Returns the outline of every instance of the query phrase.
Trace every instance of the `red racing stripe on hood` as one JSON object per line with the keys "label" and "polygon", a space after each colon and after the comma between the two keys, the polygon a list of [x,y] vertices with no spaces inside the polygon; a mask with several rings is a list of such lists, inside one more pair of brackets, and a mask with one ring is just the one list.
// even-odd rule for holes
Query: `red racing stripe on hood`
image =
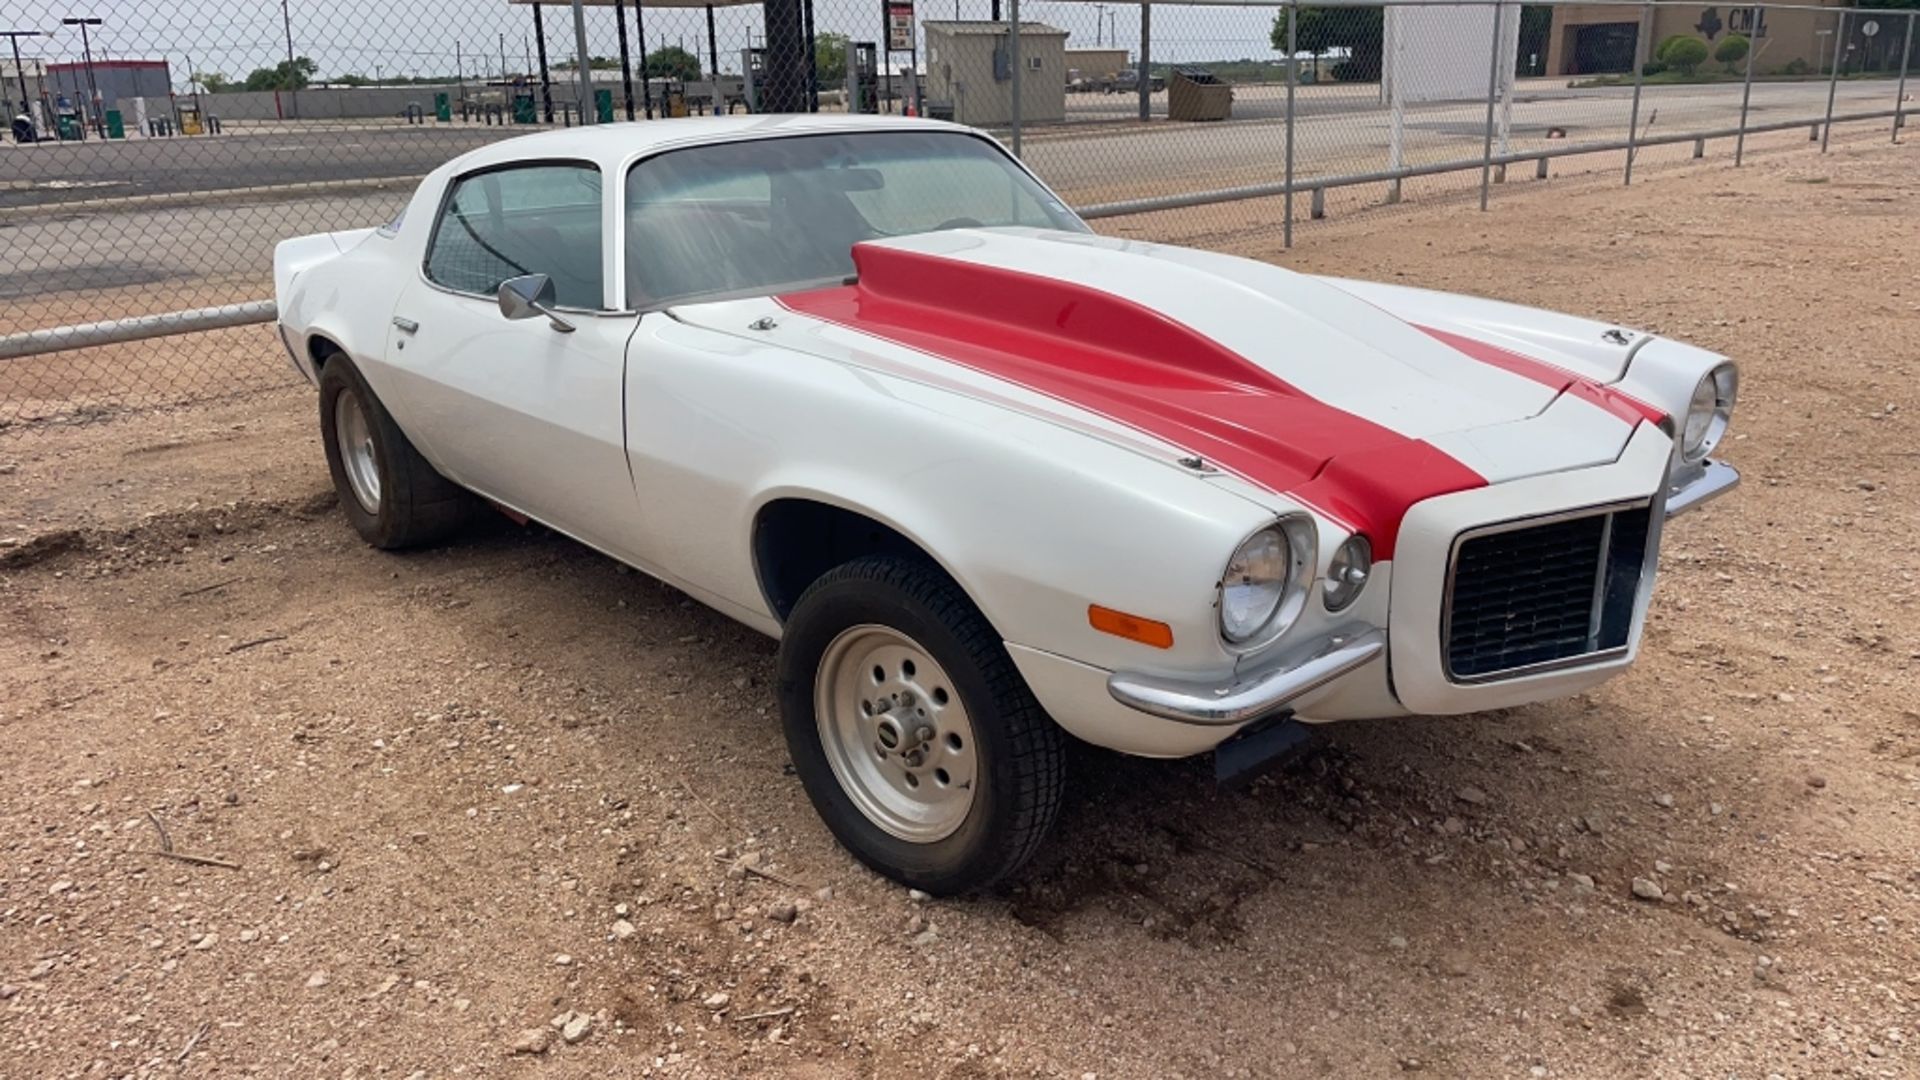
{"label": "red racing stripe on hood", "polygon": [[1427,498],[1486,485],[1482,476],[1426,442],[1413,439],[1309,396],[1197,330],[1130,300],[1068,281],[879,245],[854,246],[858,283],[777,297],[790,310],[917,350],[1075,405],[1185,449],[1267,490],[1292,497],[1369,536],[1378,559],[1391,558],[1401,519],[1411,505]]}
{"label": "red racing stripe on hood", "polygon": [[1493,344],[1434,327],[1412,324],[1424,333],[1474,359],[1514,373],[1553,388],[1564,394],[1572,394],[1598,406],[1630,424],[1637,424],[1643,420],[1658,424],[1667,421],[1667,413],[1616,389],[1593,381],[1560,367]]}

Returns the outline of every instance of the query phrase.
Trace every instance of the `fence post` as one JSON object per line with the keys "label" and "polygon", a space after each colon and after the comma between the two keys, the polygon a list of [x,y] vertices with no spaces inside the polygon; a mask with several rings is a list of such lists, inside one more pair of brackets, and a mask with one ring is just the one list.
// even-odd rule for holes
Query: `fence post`
{"label": "fence post", "polygon": [[1150,42],[1151,38],[1151,2],[1143,2],[1140,6],[1140,53],[1138,65],[1138,82],[1137,91],[1139,119],[1144,122],[1150,120],[1151,114]]}
{"label": "fence post", "polygon": [[1297,30],[1298,0],[1290,0],[1286,10],[1288,22],[1287,37],[1286,77],[1287,81],[1285,132],[1285,185],[1283,231],[1283,248],[1291,249],[1293,238],[1295,159],[1295,99],[1297,79]]}
{"label": "fence post", "polygon": [[1746,57],[1739,127],[1736,143],[1735,166],[1739,167],[1743,160],[1744,144],[1749,113],[1755,57],[1758,51],[1757,28],[1762,25],[1763,7],[1756,5],[1751,9],[1752,15],[1749,26],[1749,45]]}
{"label": "fence post", "polygon": [[1644,80],[1644,69],[1651,53],[1652,7],[1650,3],[1643,6],[1637,30],[1634,64],[1634,88],[1631,107],[1624,176],[1624,185],[1630,185],[1636,152],[1638,133],[1638,120]]}
{"label": "fence post", "polygon": [[1843,50],[1847,21],[1847,12],[1842,8],[1838,13],[1838,20],[1835,35],[1835,48],[1830,70],[1829,93],[1821,137],[1821,150],[1823,154],[1827,153],[1837,89],[1837,82]]}
{"label": "fence post", "polygon": [[1903,110],[1904,92],[1907,78],[1909,62],[1913,48],[1916,17],[1916,13],[1910,12],[1903,47],[1901,61],[1901,69],[1896,92],[1896,103],[1892,128],[1892,141],[1897,144],[1899,133],[1904,121]]}
{"label": "fence post", "polygon": [[[1383,8],[1383,28],[1385,60],[1382,76],[1390,78],[1388,93],[1390,117],[1389,146],[1389,170],[1396,173],[1404,166],[1404,105],[1402,81],[1399,75],[1401,29],[1395,6],[1388,5]],[[1402,179],[1396,175],[1391,181],[1386,200],[1388,204],[1397,204],[1402,198]],[[1334,8],[1335,11],[1358,10]]]}
{"label": "fence post", "polygon": [[593,100],[590,57],[587,41],[583,9],[581,0],[571,0],[571,4],[576,42],[576,61],[581,89],[581,120],[583,125],[591,123],[587,116]]}
{"label": "fence post", "polygon": [[1011,119],[1011,148],[1015,158],[1020,157],[1022,150],[1022,99],[1021,21],[1019,0],[1010,0],[1009,10],[1011,31],[1009,36],[1010,86],[1012,100]]}
{"label": "fence post", "polygon": [[1492,166],[1491,166],[1497,90],[1500,82],[1500,64],[1505,52],[1501,33],[1504,4],[1496,4],[1491,8],[1493,29],[1491,41],[1485,127],[1483,142],[1483,156],[1479,208],[1484,213],[1488,208]]}

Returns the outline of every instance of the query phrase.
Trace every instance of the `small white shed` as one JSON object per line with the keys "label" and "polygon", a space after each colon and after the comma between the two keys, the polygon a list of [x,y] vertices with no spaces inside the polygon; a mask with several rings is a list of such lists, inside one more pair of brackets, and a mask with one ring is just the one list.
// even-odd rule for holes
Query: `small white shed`
{"label": "small white shed", "polygon": [[[955,122],[977,126],[1005,126],[1012,121],[1012,38],[1009,23],[981,20],[929,20],[922,23],[927,45],[927,98],[930,114],[935,106],[951,106]],[[1065,119],[1066,51],[1067,31],[1037,22],[1022,22],[1020,36],[1022,122],[1059,122]]]}

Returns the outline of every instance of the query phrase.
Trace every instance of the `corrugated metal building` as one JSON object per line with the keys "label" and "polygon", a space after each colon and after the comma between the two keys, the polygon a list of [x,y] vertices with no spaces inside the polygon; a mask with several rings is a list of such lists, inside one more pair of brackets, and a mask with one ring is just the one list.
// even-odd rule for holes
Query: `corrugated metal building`
{"label": "corrugated metal building", "polygon": [[[165,60],[96,60],[92,64],[94,84],[100,93],[102,110],[117,109],[121,98],[150,97],[166,98],[171,92],[170,68]],[[76,106],[90,101],[88,65],[83,62],[46,64],[47,87],[51,94],[68,96]]]}

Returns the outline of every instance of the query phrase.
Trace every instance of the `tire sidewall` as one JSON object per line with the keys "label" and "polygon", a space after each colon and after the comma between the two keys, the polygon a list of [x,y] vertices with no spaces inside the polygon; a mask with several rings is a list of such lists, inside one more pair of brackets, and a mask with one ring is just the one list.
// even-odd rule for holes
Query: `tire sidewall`
{"label": "tire sidewall", "polygon": [[[320,427],[324,451],[339,502],[354,529],[372,544],[381,545],[389,539],[393,501],[399,494],[397,481],[379,403],[357,370],[345,356],[337,355],[328,360],[323,368],[319,384]],[[365,413],[372,439],[381,486],[379,510],[370,514],[355,495],[347,477],[337,427],[336,403],[341,393],[348,390],[354,393]]]}
{"label": "tire sidewall", "polygon": [[[979,663],[948,625],[916,598],[886,582],[863,578],[847,578],[821,583],[802,597],[789,620],[780,650],[778,692],[790,757],[817,811],[843,845],[871,868],[933,893],[951,893],[974,887],[1006,862],[1002,852],[1015,810],[1004,796],[1014,789],[1011,740],[1001,717],[1001,707]],[[933,843],[915,843],[893,836],[869,820],[846,793],[822,745],[814,700],[820,661],[830,643],[848,627],[869,623],[887,626],[915,640],[944,668],[968,714],[980,766],[973,803],[965,820],[955,832]]]}

